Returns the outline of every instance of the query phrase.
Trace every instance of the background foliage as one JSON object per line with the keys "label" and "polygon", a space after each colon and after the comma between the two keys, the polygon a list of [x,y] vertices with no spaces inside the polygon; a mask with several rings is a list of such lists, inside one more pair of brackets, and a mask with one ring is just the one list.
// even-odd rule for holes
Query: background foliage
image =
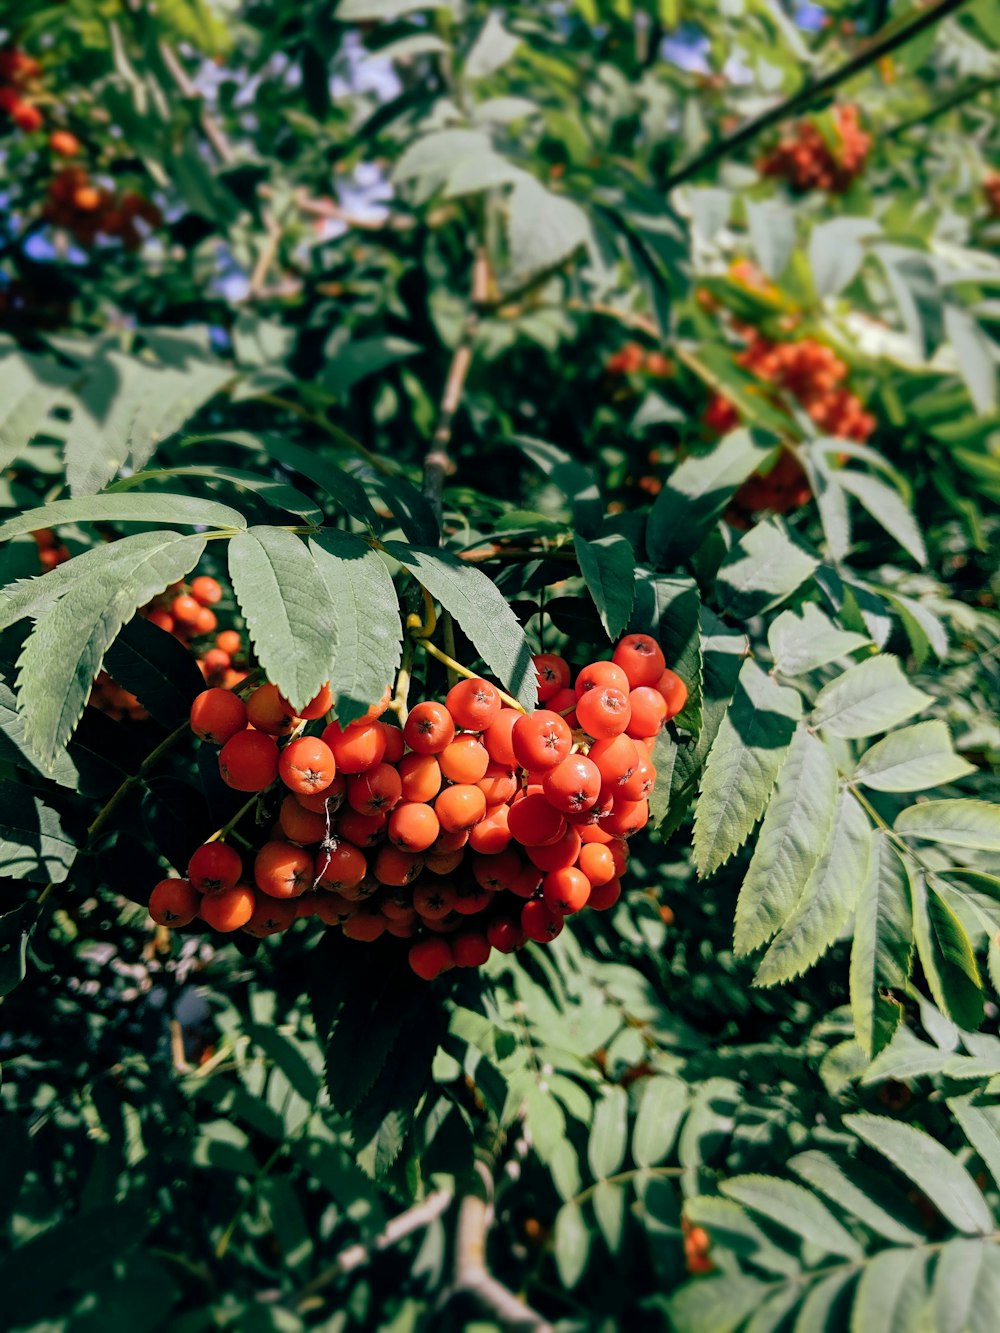
{"label": "background foliage", "polygon": [[[997,350],[997,15],[989,0],[914,5],[846,0],[793,13],[774,0],[707,5],[597,0],[558,6],[344,0],[338,4],[0,4],[8,41],[41,61],[29,90],[45,128],[0,127],[4,169],[0,267],[0,538],[0,870],[2,1285],[12,1329],[136,1330],[526,1327],[726,1330],[991,1330],[999,1291],[1000,897]],[[166,744],[202,682],[182,648],[134,612],[194,567],[232,582],[221,615],[248,628],[256,660],[298,705],[331,677],[344,714],[361,713],[395,673],[419,581],[456,622],[457,655],[532,703],[527,654],[543,645],[583,664],[627,627],[655,633],[690,688],[689,706],[659,742],[655,829],[635,840],[628,890],[617,908],[473,976],[419,988],[390,940],[377,954],[303,923],[275,944],[154,935],[143,906],[151,885],[236,808],[193,742]],[[862,439],[826,433],[796,394],[751,372],[742,355],[754,335],[832,348],[874,428]],[[801,113],[836,147],[835,106],[851,103],[873,141],[869,160],[844,193],[794,193],[756,163]],[[76,163],[105,195],[104,231],[52,212],[53,128],[80,139]],[[84,706],[101,662],[152,716],[118,724]],[[781,465],[799,478],[798,503],[742,502],[746,480]],[[54,527],[70,558],[41,576],[33,530]],[[688,1273],[682,1237],[706,1230],[711,1271]],[[473,1257],[489,1225],[488,1269],[529,1304],[513,1310]],[[438,663],[417,653],[413,693],[444,687]],[[721,395],[736,409],[720,440],[711,406]],[[124,197],[147,201],[123,230]]]}

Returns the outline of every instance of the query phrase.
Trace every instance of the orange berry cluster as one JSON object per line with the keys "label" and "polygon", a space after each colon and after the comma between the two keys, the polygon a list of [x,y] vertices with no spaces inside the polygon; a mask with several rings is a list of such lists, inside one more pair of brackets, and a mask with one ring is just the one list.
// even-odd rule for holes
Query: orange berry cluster
{"label": "orange berry cluster", "polygon": [[287,929],[298,916],[316,916],[354,940],[373,941],[385,933],[412,940],[408,958],[415,974],[428,981],[451,967],[481,967],[494,948],[507,954],[531,939],[544,944],[560,933],[565,917],[587,906],[604,911],[617,901],[628,856],[626,839],[648,821],[648,798],[657,777],[650,754],[660,728],[683,708],[688,692],[652,637],[633,633],[619,642],[610,661],[594,661],[580,671],[572,688],[570,666],[559,656],[544,653],[534,658],[541,707],[529,714],[505,705],[498,688],[482,678],[463,679],[440,701],[422,701],[410,709],[402,729],[381,721],[390,693],[347,727],[331,720],[319,734],[305,734],[304,725],[325,717],[334,702],[329,685],[298,715],[270,682],[242,699],[234,692],[214,687],[197,696],[190,720],[196,736],[220,746],[219,771],[230,788],[251,793],[275,788],[281,796],[277,824],[253,858],[252,884],[244,880],[243,858],[224,842],[210,841],[195,852],[184,879],[163,879],[152,892],[149,912],[158,923],[179,927],[199,917],[216,929],[263,936]]}
{"label": "orange berry cluster", "polygon": [[702,1227],[692,1225],[686,1217],[682,1217],[683,1246],[687,1271],[693,1275],[703,1275],[713,1272],[716,1267],[709,1256],[711,1242],[708,1232]]}
{"label": "orange berry cluster", "polygon": [[[120,238],[126,250],[135,251],[141,246],[143,237],[136,221],[140,219],[153,228],[162,225],[162,215],[156,205],[134,190],[115,192],[95,184],[84,166],[69,166],[61,169],[50,182],[42,212],[47,221],[70,231],[78,243],[84,246],[91,246],[99,235]],[[72,135],[52,135],[53,140],[74,140]],[[60,151],[65,151],[69,144],[64,142]]]}
{"label": "orange berry cluster", "polygon": [[654,377],[667,377],[674,371],[670,360],[660,352],[648,351],[639,344],[630,341],[608,358],[605,367],[608,373],[622,375],[641,373]]}
{"label": "orange berry cluster", "polygon": [[71,554],[67,547],[60,542],[54,532],[50,529],[39,529],[32,534],[38,549],[39,560],[44,570],[50,570],[70,559]]}
{"label": "orange berry cluster", "polygon": [[837,143],[831,146],[811,121],[798,121],[758,163],[758,169],[763,175],[785,179],[793,190],[801,192],[817,189],[843,194],[862,170],[872,146],[872,137],[861,128],[858,109],[853,103],[834,108],[833,117]]}
{"label": "orange berry cluster", "polygon": [[9,117],[18,129],[26,133],[32,133],[40,129],[43,123],[42,113],[27,94],[30,86],[41,75],[41,68],[37,60],[16,49],[0,50],[0,111]]}

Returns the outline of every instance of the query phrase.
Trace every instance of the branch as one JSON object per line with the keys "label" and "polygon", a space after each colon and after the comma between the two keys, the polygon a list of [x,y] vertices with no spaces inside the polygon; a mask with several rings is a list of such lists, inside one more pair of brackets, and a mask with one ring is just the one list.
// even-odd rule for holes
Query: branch
{"label": "branch", "polygon": [[340,1252],[335,1259],[302,1289],[297,1304],[300,1309],[317,1293],[338,1278],[358,1268],[374,1256],[392,1247],[414,1232],[425,1228],[445,1212],[454,1198],[451,1190],[441,1189],[430,1194],[427,1198],[392,1219],[380,1233],[369,1241],[352,1244]]}
{"label": "branch", "polygon": [[200,104],[199,118],[203,132],[221,162],[228,167],[237,161],[237,156],[223,130],[205,104],[203,96],[189,76],[172,48],[165,41],[159,41],[158,48],[162,61],[182,95]]}
{"label": "branch", "polygon": [[662,189],[666,192],[687,181],[708,167],[749,143],[765,130],[798,113],[886,55],[897,49],[963,5],[968,0],[937,0],[910,18],[890,25],[863,45],[855,55],[820,78],[807,82],[793,95],[748,121],[732,134],[720,140],[668,175],[662,183]]}
{"label": "branch", "polygon": [[970,100],[982,92],[990,90],[1000,85],[1000,78],[995,76],[971,81],[958,89],[940,102],[919,115],[914,116],[898,123],[880,137],[887,139],[891,139],[906,133],[911,129],[930,122],[950,110]]}

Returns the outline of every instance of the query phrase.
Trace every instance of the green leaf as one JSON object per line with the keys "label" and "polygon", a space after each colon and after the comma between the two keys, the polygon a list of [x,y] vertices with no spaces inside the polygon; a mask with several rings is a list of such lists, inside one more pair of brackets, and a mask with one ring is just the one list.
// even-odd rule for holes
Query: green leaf
{"label": "green leaf", "polygon": [[135,694],[145,709],[164,726],[174,728],[188,717],[192,701],[205,687],[205,681],[188,647],[140,615],[127,623],[105,655],[104,666],[119,685]]}
{"label": "green leaf", "polygon": [[848,739],[863,738],[891,729],[932,703],[932,698],[910,685],[897,658],[887,654],[880,654],[850,668],[825,686],[817,697],[810,725],[828,729],[833,735]]}
{"label": "green leaf", "polygon": [[673,1333],[734,1333],[752,1312],[757,1309],[772,1289],[771,1285],[738,1273],[728,1273],[687,1282],[668,1298],[667,1307]]}
{"label": "green leaf", "polygon": [[746,198],[747,220],[751,243],[761,268],[772,279],[779,280],[786,269],[796,244],[796,213],[786,205],[774,199],[757,200]]}
{"label": "green leaf", "polygon": [[982,1021],[984,1000],[981,981],[973,948],[965,929],[956,915],[932,888],[929,893],[922,870],[915,866],[910,876],[914,936],[918,956],[933,999],[940,1010],[963,1029],[975,1030]]}
{"label": "green leaf", "polygon": [[309,540],[310,550],[332,606],[337,630],[331,678],[336,698],[337,717],[344,724],[364,714],[372,703],[378,701],[393,681],[400,661],[402,629],[396,593],[384,561],[359,536],[333,529],[327,529]]}
{"label": "green leaf", "polygon": [[826,746],[801,726],[796,731],[763,820],[751,862],[740,890],[735,913],[734,952],[741,957],[767,942],[784,926],[798,903],[830,835],[837,799],[837,768]]}
{"label": "green leaf", "polygon": [[762,1175],[744,1175],[721,1181],[719,1188],[725,1196],[766,1217],[768,1221],[786,1229],[826,1251],[852,1259],[859,1259],[862,1248],[827,1208],[811,1193],[801,1186],[779,1178]]}
{"label": "green leaf", "polygon": [[[0,760],[42,775],[26,741],[24,718],[16,709],[16,698],[12,690],[0,681]],[[67,752],[60,756],[52,770],[43,774],[49,780],[71,790],[79,790],[81,783],[80,775],[71,755]]]}
{"label": "green leaf", "polygon": [[946,658],[949,648],[948,632],[940,618],[932,613],[923,602],[886,590],[884,594],[887,601],[896,612],[910,640],[913,655],[918,669],[922,669],[929,652],[933,651],[940,662]]}
{"label": "green leaf", "polygon": [[102,489],[126,462],[135,470],[143,467],[161,441],[171,436],[235,375],[231,367],[205,359],[192,360],[181,367],[159,365],[107,350],[91,363],[82,389],[69,399],[72,415],[63,437],[67,480],[73,496],[91,496]]}
{"label": "green leaf", "polygon": [[956,355],[958,367],[977,412],[985,417],[997,410],[997,375],[995,346],[978,321],[971,313],[954,304],[946,303],[944,307],[945,331]]}
{"label": "green leaf", "polygon": [[19,353],[8,353],[0,361],[0,469],[6,469],[22,452],[35,434],[41,430],[51,410],[61,395],[62,390],[72,377],[72,372],[40,357]]}
{"label": "green leaf", "polygon": [[569,500],[573,524],[579,534],[587,539],[599,534],[604,512],[603,502],[597,481],[592,470],[558,447],[544,441],[524,436],[513,436],[510,442],[518,447]]}
{"label": "green leaf", "polygon": [[0,541],[44,528],[89,521],[117,523],[169,524],[242,530],[247,528],[246,520],[238,511],[216,502],[178,494],[122,495],[106,494],[55,501],[12,518],[0,525]]}
{"label": "green leaf", "polygon": [[269,679],[294,708],[304,707],[332,677],[338,635],[334,607],[328,587],[305,543],[293,533],[277,527],[256,526],[232,539],[229,548],[229,573],[258,658]]}
{"label": "green leaf", "polygon": [[835,1271],[812,1286],[805,1297],[791,1333],[837,1333],[847,1327],[848,1290],[855,1282],[856,1270],[841,1265],[841,1271]]}
{"label": "green leaf", "polygon": [[789,1159],[788,1165],[798,1175],[840,1208],[852,1214],[878,1235],[900,1244],[919,1244],[924,1238],[922,1233],[912,1228],[886,1209],[880,1201],[882,1181],[876,1176],[867,1177],[860,1175],[857,1163],[847,1160],[840,1162],[825,1153],[810,1149]]}
{"label": "green leaf", "polygon": [[947,1099],[947,1105],[969,1142],[981,1158],[996,1182],[1000,1184],[1000,1108],[978,1092],[978,1091]]}
{"label": "green leaf", "polygon": [[430,504],[417,488],[404,477],[396,476],[391,478],[373,477],[368,479],[367,485],[382,501],[396,520],[408,541],[420,544],[436,545],[440,537],[438,521]]}
{"label": "green leaf", "polygon": [[510,59],[520,44],[521,38],[508,32],[496,11],[491,11],[475,39],[465,61],[463,72],[465,79],[477,79],[494,73]]}
{"label": "green leaf", "polygon": [[910,510],[896,489],[868,474],[846,469],[837,474],[839,485],[861,503],[875,521],[907,551],[921,567],[927,564],[926,546],[921,532]]}
{"label": "green leaf", "polygon": [[606,1180],[601,1180],[596,1183],[591,1199],[597,1221],[605,1242],[612,1254],[617,1254],[620,1250],[624,1232],[626,1201],[626,1189],[624,1185]]}
{"label": "green leaf", "polygon": [[563,1204],[556,1216],[554,1230],[554,1255],[560,1279],[564,1287],[571,1290],[580,1280],[585,1272],[590,1248],[590,1233],[580,1206],[572,1201]]}
{"label": "green leaf", "polygon": [[526,709],[535,708],[537,700],[535,674],[528,642],[506,600],[488,577],[473,566],[466,564],[447,552],[390,541],[384,544],[386,551],[410,572],[449,611],[476,648],[486,665]]}
{"label": "green leaf", "polygon": [[895,831],[903,836],[955,846],[995,852],[1000,850],[1000,806],[986,801],[967,799],[949,799],[918,803],[902,811],[897,817],[894,824]]}
{"label": "green leaf", "polygon": [[713,1195],[704,1195],[686,1199],[683,1212],[690,1223],[704,1227],[710,1234],[713,1246],[719,1252],[732,1252],[742,1260],[767,1271],[794,1277],[801,1272],[797,1257],[775,1244],[742,1206],[733,1200]]}
{"label": "green leaf", "polygon": [[444,185],[457,164],[464,159],[473,159],[491,152],[491,144],[487,134],[465,129],[451,128],[431,132],[411,142],[396,162],[392,172],[392,183],[415,182],[415,193],[420,202],[424,201]]}
{"label": "green leaf", "polygon": [[645,1082],[639,1106],[632,1138],[632,1157],[638,1167],[655,1166],[669,1154],[687,1106],[687,1087],[681,1079],[657,1075]]}
{"label": "green leaf", "polygon": [[875,832],[868,877],[861,891],[856,914],[855,931],[850,963],[850,991],[857,1041],[868,1056],[873,1057],[888,1044],[903,1014],[900,1002],[886,993],[893,988],[902,991],[908,981],[912,943],[912,922],[907,871],[884,833]]}
{"label": "green leaf", "polygon": [[795,543],[772,521],[765,521],[750,529],[731,550],[719,569],[716,591],[723,609],[738,620],[744,621],[775,606],[788,597],[812,575],[819,562]]}
{"label": "green leaf", "polygon": [[792,913],[767,950],[755,975],[754,984],[763,986],[791,980],[812,966],[836,940],[855,905],[860,887],[866,881],[871,855],[871,827],[864,812],[848,791],[842,791],[837,798],[831,833]]}
{"label": "green leaf", "polygon": [[628,1141],[628,1098],[624,1088],[612,1087],[596,1102],[588,1147],[588,1161],[595,1179],[602,1179],[615,1173],[620,1167],[624,1157]]}
{"label": "green leaf", "polygon": [[854,279],[865,258],[864,241],[881,230],[875,219],[847,216],[814,225],[809,240],[808,257],[815,288],[820,297],[838,294]]}
{"label": "green leaf", "polygon": [[993,1241],[954,1238],[944,1243],[939,1253],[933,1283],[933,1327],[936,1333],[991,1333],[996,1325],[997,1310],[1000,1305],[1000,1264]]}
{"label": "green leaf", "polygon": [[26,975],[27,945],[38,918],[38,909],[36,903],[26,903],[0,916],[0,998],[8,994],[19,985]]}
{"label": "green leaf", "polygon": [[636,573],[635,598],[630,629],[648,633],[656,637],[671,668],[678,674],[688,687],[688,698],[684,707],[674,720],[676,726],[697,737],[701,733],[702,717],[702,654],[700,628],[700,598],[697,586],[693,579],[658,576],[641,567]]}
{"label": "green leaf", "polygon": [[768,629],[768,644],[775,663],[775,670],[786,677],[804,674],[853,652],[871,646],[871,640],[864,635],[841,629],[812,603],[805,603],[799,611],[786,610],[778,615]]}
{"label": "green leaf", "polygon": [[[205,538],[163,530],[145,533],[116,542],[115,558],[88,566],[89,572],[43,613],[25,644],[18,662],[18,706],[25,720],[25,738],[44,770],[52,770],[77,724],[106,653],[123,626],[138,609],[174,583],[183,579],[196,565],[204,550]],[[128,569],[122,567],[127,555]]]}
{"label": "green leaf", "polygon": [[335,11],[335,18],[340,22],[392,21],[409,14],[446,7],[446,0],[341,0]]}
{"label": "green leaf", "polygon": [[[273,433],[260,437],[247,437],[255,447],[259,444],[269,457],[295,471],[318,486],[346,512],[376,532],[381,529],[381,523],[362,484],[349,472],[315,451],[288,441]],[[203,439],[219,438],[232,440],[233,436],[199,437]]]}
{"label": "green leaf", "polygon": [[422,350],[417,344],[394,335],[380,335],[366,338],[352,339],[342,344],[327,348],[328,360],[321,374],[321,383],[337,396],[345,395],[360,381],[418,353]]}
{"label": "green leaf", "polygon": [[919,1325],[920,1314],[927,1295],[926,1276],[927,1255],[924,1251],[908,1248],[886,1250],[869,1259],[861,1272],[851,1316],[851,1333],[909,1333]]}
{"label": "green leaf", "polygon": [[701,783],[701,795],[695,815],[694,836],[695,865],[703,878],[728,860],[743,844],[766,805],[789,748],[801,710],[801,698],[796,690],[777,684],[750,658],[741,667],[736,692],[709,753]]}
{"label": "green leaf", "polygon": [[989,1234],[993,1228],[990,1211],[973,1179],[957,1158],[928,1134],[916,1127],[881,1116],[864,1113],[844,1116],[845,1126],[887,1159],[925,1194],[930,1201],[957,1230],[967,1234],[974,1233]]}
{"label": "green leaf", "polygon": [[514,186],[509,196],[507,207],[507,223],[511,268],[514,274],[523,277],[557,266],[591,240],[591,228],[586,213],[569,198],[549,191],[532,177],[524,175]]}
{"label": "green leaf", "polygon": [[619,534],[604,537],[589,541],[577,534],[573,540],[582,575],[610,639],[614,642],[621,635],[628,623],[632,610],[635,592],[635,560],[633,550],[627,538]]}
{"label": "green leaf", "polygon": [[650,512],[647,530],[647,547],[651,559],[659,568],[669,567],[698,547],[708,531],[721,515],[739,486],[768,458],[775,445],[774,437],[747,429],[739,429],[724,437],[710,454],[684,459],[668,477]]}
{"label": "green leaf", "polygon": [[930,720],[893,733],[867,750],[857,762],[853,779],[874,790],[889,792],[910,792],[951,783],[977,770],[955,753],[946,724],[939,720]]}
{"label": "green leaf", "polygon": [[210,464],[139,471],[108,488],[106,494],[120,494],[131,491],[147,482],[182,477],[201,477],[217,482],[227,482],[238,489],[257,495],[268,504],[310,522],[318,523],[322,522],[322,513],[311,501],[289,484],[239,468]]}

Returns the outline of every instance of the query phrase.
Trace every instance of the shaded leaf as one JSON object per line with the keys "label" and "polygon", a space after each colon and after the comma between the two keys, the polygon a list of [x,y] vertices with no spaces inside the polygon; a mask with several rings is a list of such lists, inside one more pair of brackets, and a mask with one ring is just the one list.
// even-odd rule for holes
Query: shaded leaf
{"label": "shaded leaf", "polygon": [[884,833],[875,832],[868,876],[861,891],[856,912],[855,931],[850,963],[851,1005],[858,1043],[871,1058],[888,1044],[901,1018],[901,1004],[887,992],[905,988],[909,976],[912,941],[912,924],[908,879],[905,867]]}
{"label": "shaded leaf", "polygon": [[635,559],[630,542],[623,535],[613,535],[589,541],[576,534],[574,544],[582,575],[600,616],[606,632],[612,641],[617,640],[627,625],[632,611],[635,591]]}

